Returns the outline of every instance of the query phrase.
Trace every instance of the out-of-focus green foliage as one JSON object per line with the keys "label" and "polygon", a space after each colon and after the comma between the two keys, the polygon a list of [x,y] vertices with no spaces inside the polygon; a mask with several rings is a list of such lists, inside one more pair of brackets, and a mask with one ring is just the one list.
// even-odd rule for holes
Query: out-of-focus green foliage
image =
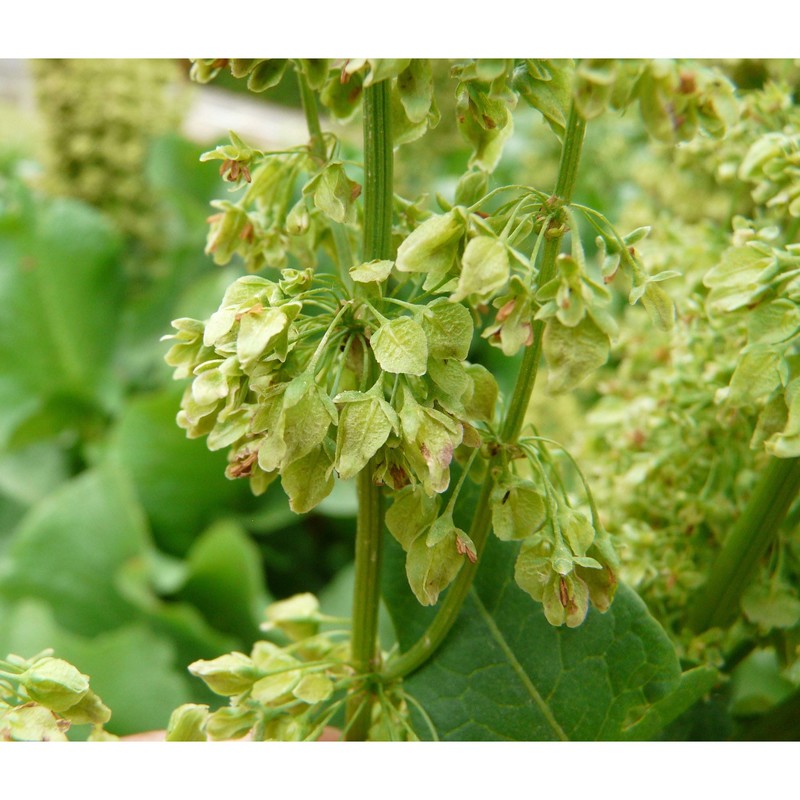
{"label": "out-of-focus green foliage", "polygon": [[[301,522],[271,494],[256,500],[243,485],[224,478],[225,458],[186,438],[174,422],[180,392],[165,366],[159,337],[174,316],[208,313],[236,270],[221,270],[202,254],[210,199],[221,191],[218,173],[197,163],[203,149],[182,139],[173,130],[176,117],[166,86],[176,68],[172,63],[120,61],[99,74],[101,62],[49,62],[36,68],[61,100],[60,135],[50,145],[110,148],[102,159],[70,157],[70,167],[50,174],[61,186],[42,182],[31,165],[40,152],[22,144],[37,137],[19,135],[0,143],[0,345],[4,366],[0,380],[0,650],[29,657],[49,646],[91,678],[91,686],[113,710],[108,733],[125,734],[166,726],[172,709],[184,702],[208,702],[210,694],[186,673],[187,663],[253,644],[271,588],[283,596],[304,587],[319,591],[351,557],[345,545],[353,510],[347,503],[329,524],[320,516]],[[96,196],[84,194],[78,175],[95,171],[105,183]],[[158,251],[132,246],[131,236],[148,238],[157,228],[161,233]],[[89,731],[75,724],[65,735],[80,738]],[[36,122],[19,116],[34,134]]]}

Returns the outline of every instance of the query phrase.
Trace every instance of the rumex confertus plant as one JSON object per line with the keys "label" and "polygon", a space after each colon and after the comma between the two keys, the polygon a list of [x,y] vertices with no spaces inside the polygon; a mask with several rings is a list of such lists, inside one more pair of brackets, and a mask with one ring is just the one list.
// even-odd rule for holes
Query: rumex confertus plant
{"label": "rumex confertus plant", "polygon": [[[440,197],[436,213],[393,193],[393,149],[424,135],[439,119],[429,60],[196,60],[193,76],[204,83],[226,68],[256,91],[269,89],[293,71],[299,81],[310,134],[310,143],[279,153],[257,151],[236,136],[202,158],[221,160],[220,175],[242,190],[237,201],[217,202],[206,249],[220,265],[239,255],[249,271],[274,270],[269,276],[245,276],[234,282],[209,320],[176,319],[173,347],[165,357],[178,378],[190,378],[177,421],[191,437],[206,436],[210,449],[229,449],[227,476],[248,479],[257,494],[279,477],[294,512],[310,511],[330,493],[337,479],[357,481],[356,582],[349,650],[326,666],[280,663],[288,651],[269,648],[275,659],[237,654],[192,666],[213,690],[221,675],[248,675],[219,693],[235,697],[230,708],[212,713],[192,706],[175,712],[171,737],[216,735],[219,713],[245,717],[236,734],[254,730],[257,738],[314,738],[333,701],[345,704],[346,737],[360,740],[388,727],[393,739],[415,734],[388,696],[406,675],[428,660],[454,624],[478,568],[490,529],[501,541],[519,543],[513,577],[554,626],[580,627],[591,604],[605,612],[616,594],[618,558],[577,463],[557,444],[523,425],[542,354],[548,363],[548,390],[567,393],[606,361],[617,324],[607,308],[616,274],[625,274],[631,304],[641,300],[657,328],[670,329],[675,307],[660,283],[679,273],[648,274],[634,247],[648,228],[622,236],[601,213],[572,202],[587,120],[638,101],[648,129],[659,139],[691,140],[699,130],[719,138],[733,119],[731,87],[713,71],[681,69],[668,63],[470,61],[453,64],[458,129],[474,151],[451,200]],[[434,606],[449,587],[429,628],[414,646],[387,659],[377,650],[376,637],[384,524],[405,552],[405,577],[418,603]],[[523,185],[490,187],[490,177],[513,130],[513,109],[521,100],[541,111],[562,144],[555,190]],[[320,129],[316,94],[334,116],[347,119],[361,107],[364,136],[363,186],[350,176],[335,136]],[[510,357],[523,353],[516,385],[504,403],[491,372],[468,358],[478,336]],[[466,530],[458,525],[458,504],[467,480],[481,487]],[[597,232],[601,271],[591,268],[582,243],[581,226]],[[309,676],[325,674],[326,689],[309,708],[301,690]],[[564,469],[574,470],[583,492],[579,500],[566,489]],[[343,699],[331,681],[339,668],[350,678]],[[320,248],[329,254],[333,270],[315,269]],[[280,691],[261,691],[274,674],[283,676]],[[266,731],[282,719],[282,734]],[[303,650],[302,638],[285,646]]]}
{"label": "rumex confertus plant", "polygon": [[[216,264],[245,267],[208,319],[176,319],[167,362],[186,386],[177,421],[187,434],[228,455],[227,478],[248,482],[257,496],[279,482],[294,513],[312,512],[342,481],[357,484],[353,618],[331,618],[312,594],[298,594],[268,607],[263,638],[248,650],[195,661],[188,669],[229,705],[183,704],[171,717],[167,739],[311,740],[333,725],[346,739],[489,738],[654,738],[720,681],[718,646],[734,661],[743,641],[740,619],[722,640],[719,631],[740,604],[761,638],[784,632],[783,650],[791,650],[793,549],[783,523],[796,493],[794,350],[795,126],[792,101],[773,86],[743,98],[721,70],[703,63],[673,61],[467,60],[446,65],[422,59],[265,60],[195,60],[193,77],[208,82],[225,69],[257,93],[296,79],[308,124],[309,141],[277,151],[256,148],[236,134],[200,160],[217,162],[232,194],[213,203],[206,249]],[[649,136],[665,154],[655,177],[631,164],[632,180],[666,196],[664,174],[680,164],[693,181],[729,201],[711,226],[696,225],[684,197],[629,216],[580,188],[593,130],[624,128]],[[470,149],[461,178],[434,198],[400,196],[395,173],[405,148],[446,124],[441,109],[453,109],[456,134]],[[501,180],[504,149],[519,137],[532,108],[547,124],[522,142],[533,150],[545,139],[558,149],[552,181],[537,186],[537,168]],[[578,431],[569,447],[538,415],[541,404],[568,404],[576,397],[593,413],[569,421]],[[320,123],[319,103],[338,120],[363,119],[363,160]],[[378,644],[378,607],[383,595],[399,642],[385,654]],[[768,591],[744,591],[769,547]],[[674,638],[668,637],[625,583],[633,583]],[[514,381],[499,384],[492,366],[505,361]],[[598,399],[586,390],[586,377],[599,371]],[[661,342],[655,368],[646,348]],[[433,80],[447,70],[449,87]]]}

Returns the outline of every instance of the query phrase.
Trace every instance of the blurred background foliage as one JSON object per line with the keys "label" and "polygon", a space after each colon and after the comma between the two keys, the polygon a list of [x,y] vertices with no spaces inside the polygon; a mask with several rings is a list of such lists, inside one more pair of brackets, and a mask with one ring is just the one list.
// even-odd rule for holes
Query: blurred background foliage
{"label": "blurred background foliage", "polygon": [[[162,61],[53,61],[30,64],[36,95],[35,108],[4,101],[0,109],[0,468],[0,651],[26,655],[50,646],[92,678],[92,687],[114,711],[108,729],[118,735],[165,726],[171,710],[183,702],[209,702],[203,685],[185,672],[189,662],[252,646],[266,602],[302,591],[317,592],[327,613],[349,612],[355,488],[343,483],[309,516],[294,516],[277,481],[261,498],[252,497],[247,484],[224,478],[225,455],[187,438],[174,422],[183,387],[172,381],[160,340],[176,317],[205,318],[216,308],[226,285],[245,272],[241,265],[219,268],[204,251],[211,200],[228,192],[213,164],[199,164],[199,155],[228,139],[188,140],[180,130],[200,88],[188,85],[186,63]],[[629,307],[618,291],[615,310],[632,321],[602,374],[565,399],[537,399],[529,413],[541,432],[580,452],[607,512],[609,529],[621,537],[628,578],[678,643],[682,642],[676,610],[713,553],[687,554],[685,529],[697,515],[744,498],[758,465],[746,445],[754,421],[737,417],[727,428],[724,441],[740,441],[728,466],[737,476],[739,491],[723,476],[698,507],[690,490],[667,497],[642,491],[644,454],[636,414],[653,415],[653,397],[688,396],[669,375],[660,384],[653,368],[675,342],[652,329],[640,307]],[[678,177],[677,161],[708,158],[708,153],[650,144],[636,119],[608,115],[590,124],[576,200],[591,206],[627,230],[658,220],[651,258],[690,277],[677,298],[679,314],[691,313],[692,295],[714,258],[712,243],[731,214],[731,194],[706,170]],[[441,123],[427,136],[396,151],[397,192],[404,197],[451,198],[471,152],[457,131],[448,64],[436,64]],[[554,184],[559,144],[536,110],[520,107],[492,185],[524,182],[546,190]],[[786,675],[786,659],[774,648],[761,648],[744,664],[729,687],[743,714],[760,712],[785,700],[800,679]],[[797,85],[796,67],[776,62],[733,61],[723,66],[741,88],[758,88],[782,70]],[[478,340],[470,357],[487,365],[508,391],[518,365]],[[300,106],[294,84],[285,79],[276,92],[247,101],[289,116]],[[359,119],[333,124],[347,159],[359,160]],[[721,430],[715,413],[682,407],[676,411],[700,420],[697,436]],[[680,515],[681,529],[655,535],[664,505]],[[702,719],[680,723],[700,739],[713,711],[713,697]],[[672,461],[669,481],[687,477],[690,463]],[[686,641],[681,656],[703,662],[696,640]],[[698,187],[704,180],[702,209],[687,200]],[[221,87],[235,95],[244,83],[231,79]],[[694,387],[708,378],[700,372],[684,377]],[[710,464],[694,463],[704,481]],[[713,729],[716,736],[731,722],[726,718]]]}

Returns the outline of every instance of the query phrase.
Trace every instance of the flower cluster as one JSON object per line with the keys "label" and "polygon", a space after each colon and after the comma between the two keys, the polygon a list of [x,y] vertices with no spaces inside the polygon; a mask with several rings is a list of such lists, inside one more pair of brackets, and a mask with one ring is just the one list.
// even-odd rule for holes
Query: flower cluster
{"label": "flower cluster", "polygon": [[[346,480],[371,465],[374,480],[395,489],[419,483],[429,495],[447,490],[454,451],[463,443],[474,446],[481,444],[472,423],[492,420],[498,387],[486,369],[466,362],[473,331],[472,317],[465,306],[440,298],[387,317],[368,301],[346,300],[332,286],[310,288],[311,273],[286,270],[278,283],[256,276],[242,277],[228,288],[219,309],[205,322],[189,319],[175,320],[174,344],[165,358],[175,369],[175,378],[193,378],[184,395],[178,421],[191,437],[207,436],[210,450],[230,448],[228,478],[249,477],[254,491],[260,494],[279,474],[294,510],[301,513],[314,507],[333,489],[334,473]],[[388,265],[373,261],[350,270],[355,281],[374,281]],[[399,307],[387,304],[386,313],[392,313]]]}
{"label": "flower cluster", "polygon": [[[233,652],[214,659],[197,661],[189,666],[189,671],[201,680],[216,694],[229,699],[229,704],[211,712],[208,705],[184,704],[172,713],[167,732],[167,741],[233,740],[248,737],[258,741],[311,741],[321,738],[327,727],[337,723],[348,696],[346,692],[360,681],[349,662],[350,654],[349,630],[331,627],[343,621],[320,614],[318,600],[311,594],[301,594],[273,604],[266,611],[267,622],[261,628],[283,643],[263,640],[255,643],[249,655]],[[370,740],[416,740],[409,718],[406,696],[399,683],[381,687],[378,700],[371,707]]]}
{"label": "flower cluster", "polygon": [[111,712],[91,689],[88,677],[68,662],[53,656],[50,649],[27,660],[15,655],[8,655],[5,660],[0,660],[0,741],[67,741],[66,733],[72,725],[92,724],[93,728],[89,738],[96,741],[114,738],[103,730],[103,726],[111,718]]}

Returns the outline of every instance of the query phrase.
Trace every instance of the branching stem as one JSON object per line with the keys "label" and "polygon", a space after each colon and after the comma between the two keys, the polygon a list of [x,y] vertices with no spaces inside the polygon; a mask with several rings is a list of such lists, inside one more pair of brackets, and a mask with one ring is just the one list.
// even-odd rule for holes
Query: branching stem
{"label": "branching stem", "polygon": [[[309,145],[312,156],[323,165],[328,161],[327,149],[321,128],[316,98],[302,70],[298,68],[297,72],[302,104],[310,137]],[[349,268],[354,264],[350,244],[346,230],[341,223],[331,222],[331,232],[334,243],[340,276],[347,287],[352,287],[352,280],[349,274]]]}
{"label": "branching stem", "polygon": [[[443,641],[455,622],[472,584],[491,526],[490,502],[496,470],[502,463],[502,451],[489,462],[469,532],[478,554],[477,562],[466,561],[445,596],[437,614],[420,639],[407,651],[391,661],[384,671],[384,677],[389,680],[409,674],[420,667],[435,651]],[[541,356],[544,321],[533,321],[533,344],[525,351],[514,391],[501,428],[501,439],[507,443],[515,442],[522,428],[534,386]],[[571,200],[575,185],[585,131],[585,122],[572,105],[565,132],[555,193],[555,204],[567,205]],[[542,286],[554,276],[563,232],[546,239],[541,267],[537,285]]]}

